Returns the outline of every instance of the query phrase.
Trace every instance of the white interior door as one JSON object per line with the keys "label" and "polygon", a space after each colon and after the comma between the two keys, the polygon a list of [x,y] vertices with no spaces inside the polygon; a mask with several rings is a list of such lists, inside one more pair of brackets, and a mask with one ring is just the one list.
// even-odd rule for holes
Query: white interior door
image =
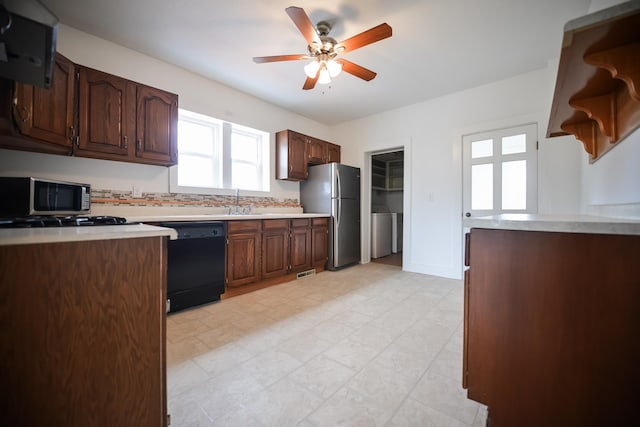
{"label": "white interior door", "polygon": [[535,123],[520,126],[467,135],[463,135],[463,212],[466,217],[492,215],[506,213],[537,213],[537,127]]}

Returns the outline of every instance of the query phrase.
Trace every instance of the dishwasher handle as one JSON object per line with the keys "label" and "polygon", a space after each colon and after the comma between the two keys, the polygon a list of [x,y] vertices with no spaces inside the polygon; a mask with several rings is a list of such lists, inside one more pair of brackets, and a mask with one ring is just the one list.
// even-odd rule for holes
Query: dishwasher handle
{"label": "dishwasher handle", "polygon": [[225,223],[221,221],[216,222],[208,221],[204,222],[200,221],[195,221],[193,222],[172,222],[160,223],[159,226],[169,228],[173,228],[176,232],[178,236],[178,239],[203,238],[224,238],[226,235],[226,230]]}

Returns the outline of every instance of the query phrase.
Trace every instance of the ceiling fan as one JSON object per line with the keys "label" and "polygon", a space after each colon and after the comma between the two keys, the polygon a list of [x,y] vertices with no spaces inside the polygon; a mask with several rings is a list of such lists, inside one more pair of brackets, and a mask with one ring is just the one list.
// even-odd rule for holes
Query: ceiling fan
{"label": "ceiling fan", "polygon": [[331,77],[336,77],[342,70],[366,81],[370,81],[377,76],[375,72],[347,60],[338,56],[392,36],[392,29],[388,24],[384,23],[370,29],[345,40],[339,43],[328,35],[332,27],[328,21],[321,21],[314,27],[305,11],[301,7],[289,6],[285,10],[304,37],[308,44],[308,54],[281,55],[258,57],[253,58],[254,62],[259,63],[298,60],[313,60],[304,67],[307,78],[303,86],[304,90],[314,89],[316,82],[323,84],[331,83]]}

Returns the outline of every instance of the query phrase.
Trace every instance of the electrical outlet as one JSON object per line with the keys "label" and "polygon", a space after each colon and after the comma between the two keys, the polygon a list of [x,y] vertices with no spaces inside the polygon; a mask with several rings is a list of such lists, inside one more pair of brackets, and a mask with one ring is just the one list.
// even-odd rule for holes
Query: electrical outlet
{"label": "electrical outlet", "polygon": [[132,197],[135,198],[142,198],[142,192],[140,187],[135,185],[133,186],[132,187]]}

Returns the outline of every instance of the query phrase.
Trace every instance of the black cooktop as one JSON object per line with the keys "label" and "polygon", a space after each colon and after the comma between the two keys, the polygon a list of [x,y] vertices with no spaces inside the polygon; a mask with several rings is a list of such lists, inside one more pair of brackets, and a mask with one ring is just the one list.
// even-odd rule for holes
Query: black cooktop
{"label": "black cooktop", "polygon": [[23,228],[46,227],[61,227],[84,226],[113,225],[120,225],[128,223],[126,218],[114,216],[27,216],[21,217],[0,218],[0,228]]}

